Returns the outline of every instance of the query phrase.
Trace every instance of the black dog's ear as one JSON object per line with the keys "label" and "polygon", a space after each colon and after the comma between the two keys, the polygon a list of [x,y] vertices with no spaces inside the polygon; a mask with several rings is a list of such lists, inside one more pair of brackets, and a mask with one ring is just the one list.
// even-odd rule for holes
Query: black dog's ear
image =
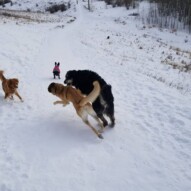
{"label": "black dog's ear", "polygon": [[58,62],[57,66],[59,66],[61,64]]}
{"label": "black dog's ear", "polygon": [[56,61],[55,63],[55,67],[57,65]]}

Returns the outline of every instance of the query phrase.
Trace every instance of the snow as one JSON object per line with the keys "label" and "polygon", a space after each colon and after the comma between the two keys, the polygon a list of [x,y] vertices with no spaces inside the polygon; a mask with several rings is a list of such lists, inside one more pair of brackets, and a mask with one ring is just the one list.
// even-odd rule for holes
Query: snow
{"label": "snow", "polygon": [[[186,191],[191,190],[191,94],[190,73],[180,71],[163,62],[170,55],[173,62],[180,63],[183,59],[186,63],[190,63],[190,51],[191,37],[183,32],[171,33],[167,30],[160,31],[155,28],[145,28],[138,20],[129,16],[129,12],[124,8],[112,8],[101,2],[94,2],[91,13],[84,8],[87,2],[81,2],[77,5],[73,1],[72,8],[63,14],[57,13],[57,17],[63,17],[61,22],[48,22],[42,23],[28,22],[2,17],[0,21],[0,69],[4,69],[6,78],[18,77],[20,82],[18,91],[24,100],[22,104],[16,97],[14,101],[4,99],[4,93],[0,88],[0,191],[56,191],[67,190],[80,191],[84,190],[91,191],[103,190],[108,191],[125,190],[140,191],[144,190],[149,191]],[[103,134],[104,140],[98,139],[76,114],[71,104],[66,107],[54,106],[53,102],[58,99],[47,91],[48,85],[53,82],[63,83],[65,73],[72,69],[90,69],[100,74],[107,82],[111,84],[115,100],[115,108],[116,126],[112,129],[107,126]],[[52,70],[55,61],[61,63],[61,80],[53,79]],[[175,50],[170,47],[180,48],[180,56]],[[77,18],[74,22],[68,22],[68,19]],[[31,7],[37,2],[33,1]]]}

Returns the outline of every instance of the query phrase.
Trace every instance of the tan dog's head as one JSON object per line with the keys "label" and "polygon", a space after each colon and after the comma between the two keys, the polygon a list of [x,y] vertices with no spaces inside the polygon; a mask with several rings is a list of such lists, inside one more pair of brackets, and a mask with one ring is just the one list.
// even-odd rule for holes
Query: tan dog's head
{"label": "tan dog's head", "polygon": [[63,84],[55,83],[54,82],[52,83],[48,86],[48,91],[54,95],[58,95],[57,96],[61,94],[62,94],[63,90],[65,87]]}
{"label": "tan dog's head", "polygon": [[55,83],[51,83],[48,87],[48,91],[54,95],[55,95],[56,91],[56,88]]}

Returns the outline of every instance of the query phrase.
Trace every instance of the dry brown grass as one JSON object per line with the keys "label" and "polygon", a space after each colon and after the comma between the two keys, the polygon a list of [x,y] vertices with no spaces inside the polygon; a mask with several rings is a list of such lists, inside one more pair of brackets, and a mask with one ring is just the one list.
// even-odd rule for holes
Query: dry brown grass
{"label": "dry brown grass", "polygon": [[59,16],[50,14],[48,13],[36,12],[26,11],[22,11],[10,10],[0,9],[0,19],[3,18],[4,18],[12,20],[28,22],[47,23],[45,22],[60,22],[63,20]]}
{"label": "dry brown grass", "polygon": [[[172,53],[165,58],[165,59],[161,61],[161,63],[172,66],[173,69],[177,69],[181,72],[191,72],[191,60],[190,62],[191,56],[191,52],[187,50],[183,50],[179,48],[170,46],[170,48],[168,48],[174,52]],[[181,59],[181,61],[178,60],[174,58],[175,56],[175,55],[180,57]]]}

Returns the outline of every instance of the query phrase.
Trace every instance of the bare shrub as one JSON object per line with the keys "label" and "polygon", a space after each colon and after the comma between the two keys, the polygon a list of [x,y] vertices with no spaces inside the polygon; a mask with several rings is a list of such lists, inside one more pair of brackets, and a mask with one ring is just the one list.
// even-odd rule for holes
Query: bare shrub
{"label": "bare shrub", "polygon": [[134,9],[136,7],[137,3],[136,4],[137,0],[105,0],[106,4],[111,5],[114,7],[124,6],[128,9],[132,6]]}
{"label": "bare shrub", "polygon": [[191,34],[191,0],[154,0],[156,1],[150,0],[151,6],[150,5],[149,15],[147,19],[150,24],[155,24],[162,28],[168,28],[172,30],[173,31],[177,31],[177,29],[181,29],[188,30]]}
{"label": "bare shrub", "polygon": [[0,0],[0,5],[2,5],[2,6],[8,3],[11,3],[11,0]]}
{"label": "bare shrub", "polygon": [[67,10],[67,8],[65,4],[63,3],[64,4],[56,5],[56,4],[51,6],[46,9],[46,11],[49,11],[51,13],[56,13],[54,12],[62,11],[62,12]]}

